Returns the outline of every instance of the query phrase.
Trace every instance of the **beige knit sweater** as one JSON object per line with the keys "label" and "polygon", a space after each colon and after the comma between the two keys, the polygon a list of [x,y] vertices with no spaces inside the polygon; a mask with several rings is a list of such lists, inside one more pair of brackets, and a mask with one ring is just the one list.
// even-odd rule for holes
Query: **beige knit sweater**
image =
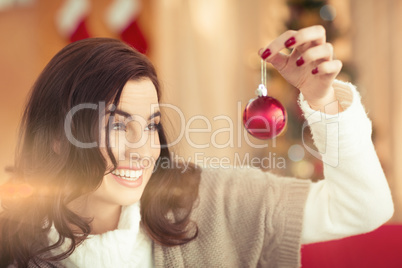
{"label": "beige knit sweater", "polygon": [[198,207],[194,209],[192,217],[199,227],[199,236],[194,240],[182,246],[166,248],[156,244],[153,246],[155,266],[160,267],[283,267],[299,267],[300,238],[303,218],[303,210],[311,181],[278,177],[270,173],[266,173],[253,168],[249,169],[203,169],[199,191],[200,201]]}

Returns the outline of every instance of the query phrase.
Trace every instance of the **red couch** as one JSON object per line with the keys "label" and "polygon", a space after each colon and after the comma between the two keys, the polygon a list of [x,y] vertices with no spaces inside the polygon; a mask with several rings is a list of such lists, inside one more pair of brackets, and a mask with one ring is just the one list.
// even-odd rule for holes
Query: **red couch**
{"label": "red couch", "polygon": [[339,240],[311,244],[303,246],[301,251],[302,261],[302,268],[402,268],[402,225],[385,225],[372,232],[365,234],[346,238]]}

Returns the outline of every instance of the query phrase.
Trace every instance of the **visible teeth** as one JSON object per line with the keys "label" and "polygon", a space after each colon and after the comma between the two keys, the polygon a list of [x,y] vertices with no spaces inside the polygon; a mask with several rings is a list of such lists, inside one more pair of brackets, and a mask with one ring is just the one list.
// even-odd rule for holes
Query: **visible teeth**
{"label": "visible teeth", "polygon": [[130,181],[134,181],[138,179],[142,175],[143,171],[144,170],[115,170],[111,173],[118,176],[123,179]]}

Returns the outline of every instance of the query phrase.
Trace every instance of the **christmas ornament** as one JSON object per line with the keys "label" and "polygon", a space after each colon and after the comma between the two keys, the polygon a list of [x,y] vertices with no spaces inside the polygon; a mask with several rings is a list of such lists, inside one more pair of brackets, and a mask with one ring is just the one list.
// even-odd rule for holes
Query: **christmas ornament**
{"label": "christmas ornament", "polygon": [[248,104],[247,104],[243,113],[243,124],[247,131],[253,136],[260,139],[266,140],[280,135],[285,128],[287,119],[286,111],[282,104],[279,101],[272,97],[267,96],[266,79],[266,62],[261,59],[261,83],[256,91],[258,97],[250,100]]}

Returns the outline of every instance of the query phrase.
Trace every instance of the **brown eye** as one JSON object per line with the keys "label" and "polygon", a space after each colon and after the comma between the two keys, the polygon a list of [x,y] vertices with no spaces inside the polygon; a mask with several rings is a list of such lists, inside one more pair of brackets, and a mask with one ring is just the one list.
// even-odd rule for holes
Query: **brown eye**
{"label": "brown eye", "polygon": [[113,122],[112,129],[112,130],[121,131],[126,131],[126,127],[124,123],[118,122],[114,123]]}
{"label": "brown eye", "polygon": [[145,130],[154,131],[158,131],[161,127],[161,123],[152,123],[148,125],[145,129]]}

